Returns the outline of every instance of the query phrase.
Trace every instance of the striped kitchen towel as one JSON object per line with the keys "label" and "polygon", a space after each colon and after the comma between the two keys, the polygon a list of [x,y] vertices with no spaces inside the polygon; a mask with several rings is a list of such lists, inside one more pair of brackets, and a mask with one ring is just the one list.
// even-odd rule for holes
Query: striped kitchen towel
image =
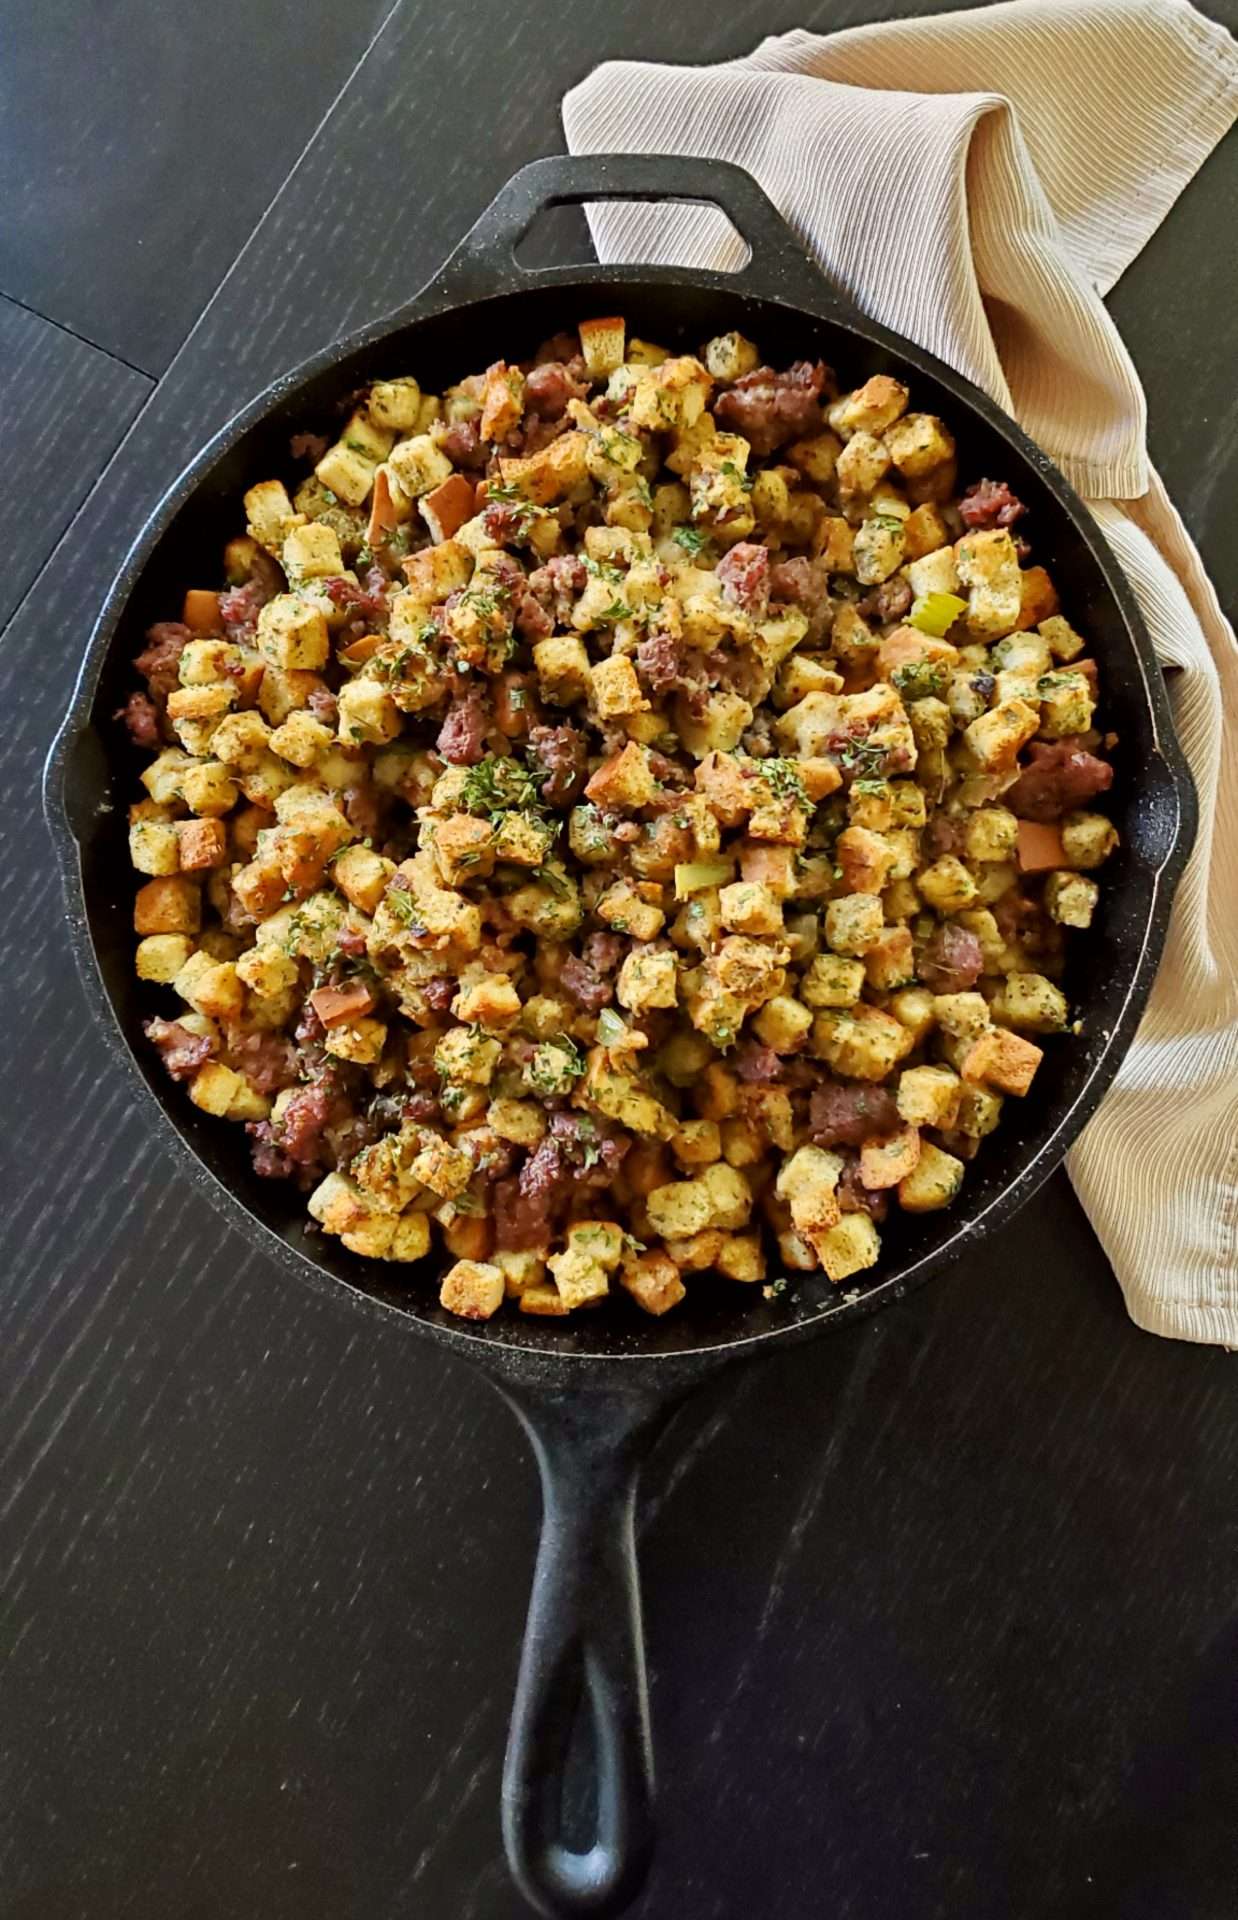
{"label": "striped kitchen towel", "polygon": [[[916,340],[971,378],[1019,420],[1087,499],[1135,590],[1171,681],[1177,727],[1200,793],[1200,834],[1175,907],[1166,955],[1148,1010],[1115,1085],[1069,1157],[1069,1174],[1119,1277],[1133,1320],[1159,1334],[1238,1347],[1238,649],[1189,536],[1147,458],[1144,392],[1103,299],[1238,114],[1238,51],[1229,35],[1182,0],[1005,0],[1002,4],[815,35],[801,30],[765,41],[748,57],[704,69],[611,62],[567,94],[562,115],[571,150],[679,153],[733,160],[751,171],[825,268],[870,315]],[[712,209],[605,205],[589,213],[601,258],[726,267],[737,264],[734,229]]]}

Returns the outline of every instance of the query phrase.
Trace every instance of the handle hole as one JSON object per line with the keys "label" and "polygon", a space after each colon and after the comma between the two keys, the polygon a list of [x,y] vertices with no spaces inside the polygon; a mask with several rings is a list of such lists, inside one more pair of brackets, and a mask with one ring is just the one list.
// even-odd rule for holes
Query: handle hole
{"label": "handle hole", "polygon": [[716,207],[698,202],[659,201],[651,203],[600,199],[589,203],[589,219],[581,205],[552,204],[539,212],[515,246],[515,261],[527,270],[595,263],[594,236],[609,260],[617,264],[644,264],[658,259],[677,266],[710,268],[718,271],[738,273],[748,265],[753,251],[729,218]]}

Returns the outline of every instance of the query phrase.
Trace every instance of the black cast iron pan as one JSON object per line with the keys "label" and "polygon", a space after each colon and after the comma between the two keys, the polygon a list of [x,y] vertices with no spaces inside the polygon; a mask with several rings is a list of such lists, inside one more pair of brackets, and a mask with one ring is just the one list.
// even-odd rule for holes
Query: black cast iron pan
{"label": "black cast iron pan", "polygon": [[[505,187],[437,276],[410,304],[283,377],[218,434],[167,493],[132,548],[101,612],[45,776],[45,802],[66,888],[69,932],[90,997],[117,1060],[163,1110],[177,1169],[294,1277],[391,1327],[404,1327],[478,1366],[513,1404],[531,1437],[543,1481],[544,1519],[503,1785],[503,1831],[513,1873],[526,1896],[548,1915],[614,1915],[638,1892],[652,1851],[652,1767],[633,1540],[634,1491],[640,1458],[681,1396],[724,1366],[812,1337],[900,1299],[1013,1215],[1052,1172],[1102,1097],[1134,1032],[1162,950],[1171,898],[1194,835],[1195,805],[1151,646],[1130,591],[1092,519],[1047,459],[993,403],[942,363],[867,319],[817,270],[753,179],[733,166],[681,157],[550,157],[528,166]],[[631,330],[685,350],[732,326],[755,338],[773,364],[822,356],[849,386],[881,370],[912,379],[917,406],[944,414],[959,439],[961,479],[1007,478],[1030,509],[1027,527],[1072,619],[1088,634],[1102,671],[1104,723],[1119,735],[1112,809],[1122,834],[1093,931],[1076,941],[1067,989],[1085,1012],[1082,1038],[1049,1049],[1032,1098],[1015,1104],[970,1171],[962,1205],[941,1214],[889,1223],[877,1276],[852,1290],[809,1281],[787,1305],[723,1282],[696,1287],[676,1313],[654,1322],[620,1306],[558,1322],[506,1316],[473,1328],[442,1313],[429,1275],[410,1281],[310,1233],[299,1195],[253,1176],[240,1132],[202,1117],[164,1077],[140,1031],[154,1005],[133,976],[132,892],[124,822],[140,768],[111,715],[127,694],[144,627],[178,605],[183,585],[236,529],[237,499],[249,483],[287,469],[289,434],[330,420],[340,397],[377,376],[412,372],[432,390],[502,355],[512,359],[597,311],[622,311]],[[524,269],[513,250],[544,207],[604,200],[697,201],[721,207],[752,248],[750,262],[735,274],[635,266]],[[596,1840],[588,1852],[569,1852],[559,1838],[560,1789],[572,1717],[584,1690],[598,1778]]]}

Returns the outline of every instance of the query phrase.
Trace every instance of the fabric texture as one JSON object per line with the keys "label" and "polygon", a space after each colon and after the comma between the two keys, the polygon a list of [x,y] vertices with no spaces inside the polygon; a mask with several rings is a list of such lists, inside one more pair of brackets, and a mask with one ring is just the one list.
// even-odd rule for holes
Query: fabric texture
{"label": "fabric texture", "polygon": [[[1102,300],[1238,114],[1238,50],[1229,35],[1182,0],[1004,0],[1003,4],[816,35],[801,30],[765,41],[747,58],[707,68],[607,63],[566,96],[562,115],[571,150],[682,153],[736,161],[754,175],[828,274],[871,316],[913,339],[968,376],[1015,416],[1086,498],[1135,591],[1170,679],[1177,728],[1199,791],[1201,829],[1175,907],[1165,958],[1149,1007],[1115,1085],[1069,1157],[1069,1173],[1118,1276],[1135,1323],[1159,1334],[1238,1347],[1238,647],[1192,543],[1147,458],[1142,385]],[[603,205],[589,211],[600,258],[719,267],[740,265],[743,250],[728,222],[709,208]]]}

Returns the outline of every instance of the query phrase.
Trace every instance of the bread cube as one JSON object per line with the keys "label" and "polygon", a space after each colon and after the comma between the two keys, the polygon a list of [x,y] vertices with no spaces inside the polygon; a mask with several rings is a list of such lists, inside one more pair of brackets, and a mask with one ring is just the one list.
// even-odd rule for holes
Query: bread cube
{"label": "bread cube", "polygon": [[341,1022],[328,1029],[324,1042],[325,1049],[335,1057],[360,1065],[371,1065],[380,1058],[386,1041],[387,1029],[384,1022],[370,1017],[362,1017],[356,1020]]}
{"label": "bread cube", "polygon": [[922,1141],[919,1159],[915,1167],[899,1184],[897,1190],[899,1204],[905,1211],[917,1213],[939,1210],[949,1205],[961,1189],[965,1169],[962,1160],[926,1141]]}
{"label": "bread cube", "polygon": [[622,316],[593,319],[581,322],[578,331],[586,369],[591,380],[607,379],[624,362],[625,344],[625,323]]}
{"label": "bread cube", "polygon": [[836,432],[850,436],[862,431],[871,434],[885,433],[906,409],[910,392],[902,383],[888,375],[874,375],[862,385],[843,396],[829,407],[829,423]]}
{"label": "bread cube", "polygon": [[169,985],[173,983],[192,952],[192,942],[188,935],[165,933],[150,935],[138,942],[135,957],[135,970],[138,978],[152,983]]}
{"label": "bread cube", "polygon": [[293,525],[299,524],[303,519],[295,510],[282,482],[272,480],[258,483],[246,491],[243,497],[249,535],[271,553],[277,555],[281,552],[284,540]]}
{"label": "bread cube", "polygon": [[999,1122],[1003,1104],[1002,1095],[986,1087],[969,1083],[960,1083],[957,1118],[954,1124],[958,1131],[975,1138],[984,1137],[994,1131]]}
{"label": "bread cube", "polygon": [[134,930],[140,935],[172,933],[181,934],[198,934],[201,922],[201,898],[198,886],[192,878],[176,875],[153,878],[138,890],[134,906]]}
{"label": "bread cube", "polygon": [[898,1185],[913,1172],[921,1157],[922,1145],[919,1132],[915,1126],[907,1126],[884,1138],[866,1141],[861,1148],[859,1170],[860,1183],[869,1191],[883,1191]]}
{"label": "bread cube", "polygon": [[459,1260],[449,1269],[442,1281],[439,1294],[440,1304],[455,1316],[473,1319],[487,1319],[497,1312],[504,1298],[504,1276],[499,1266],[486,1262]]}
{"label": "bread cube", "polygon": [[877,895],[866,893],[846,895],[827,903],[825,918],[826,941],[833,953],[848,956],[861,956],[880,938],[884,923],[882,904]]}
{"label": "bread cube", "polygon": [[1051,980],[1035,972],[1020,972],[1007,975],[990,1005],[994,1019],[1024,1032],[1050,1033],[1064,1031],[1069,1021],[1069,1010],[1065,995]]}
{"label": "bread cube", "polygon": [[345,570],[338,533],[331,527],[320,522],[313,521],[299,527],[291,528],[284,539],[282,550],[282,563],[290,585],[295,588],[305,581],[339,576]]}
{"label": "bread cube", "polygon": [[1018,751],[1036,732],[1040,723],[1039,709],[1027,701],[1015,699],[1001,704],[980,716],[965,728],[963,739],[980,767],[989,772],[1003,771],[1013,767]]}
{"label": "bread cube", "polygon": [[600,719],[604,719],[647,711],[651,705],[644,696],[631,659],[627,655],[613,654],[590,668],[593,704]]}
{"label": "bread cube", "polygon": [[343,741],[381,746],[398,736],[402,726],[401,715],[390,693],[377,681],[359,677],[345,683],[338,693],[338,738]]}
{"label": "bread cube", "polygon": [[1049,739],[1057,739],[1086,732],[1092,727],[1095,701],[1091,682],[1086,674],[1068,669],[1059,668],[1043,674],[1037,684],[1037,694],[1042,701],[1041,735]]}
{"label": "bread cube", "polygon": [[137,871],[150,876],[166,876],[178,873],[181,867],[178,834],[174,823],[150,818],[132,818],[128,833],[130,861]]}
{"label": "bread cube", "polygon": [[329,638],[326,620],[322,612],[296,593],[277,595],[261,609],[258,618],[258,647],[265,658],[282,669],[315,671],[325,666],[329,657]]}
{"label": "bread cube", "polygon": [[815,1009],[853,1006],[860,998],[865,978],[863,961],[830,953],[819,955],[812,961],[801,982],[800,996],[807,1006]]}
{"label": "bread cube", "polygon": [[966,533],[956,544],[956,557],[960,582],[969,590],[966,619],[969,630],[980,639],[993,640],[1013,632],[1019,626],[1022,606],[1022,580],[1017,552],[1011,534],[1004,527]]}
{"label": "bread cube", "polygon": [[953,546],[942,545],[910,561],[905,570],[907,579],[916,598],[926,598],[935,594],[957,595],[961,584],[959,575],[957,557]]}
{"label": "bread cube", "polygon": [[838,1283],[877,1264],[880,1251],[880,1237],[877,1228],[868,1212],[858,1211],[845,1214],[830,1228],[814,1237],[812,1244],[821,1268],[832,1282]]}
{"label": "bread cube", "polygon": [[953,457],[955,449],[954,438],[938,417],[923,413],[908,413],[884,430],[883,439],[895,466],[901,474],[909,478],[920,478]]}
{"label": "bread cube", "polygon": [[349,506],[361,506],[366,500],[372,488],[377,461],[346,445],[341,439],[333,445],[314,467],[315,475],[324,487]]}
{"label": "bread cube", "polygon": [[945,854],[918,874],[917,883],[920,892],[926,902],[938,912],[945,915],[956,913],[970,906],[976,897],[976,883],[968,869],[955,855]]}
{"label": "bread cube", "polygon": [[198,1070],[189,1087],[189,1096],[192,1103],[212,1116],[240,1121],[264,1119],[270,1110],[270,1101],[264,1096],[256,1094],[242,1075],[216,1061],[207,1061]]}
{"label": "bread cube", "polygon": [[1046,641],[1054,658],[1063,663],[1073,660],[1085,651],[1085,642],[1062,616],[1054,614],[1038,622],[1038,632]]}
{"label": "bread cube", "polygon": [[889,580],[902,564],[905,557],[905,540],[902,519],[888,514],[877,514],[865,519],[855,532],[853,544],[853,563],[856,576],[862,584],[874,585]]}
{"label": "bread cube", "polygon": [[713,380],[703,365],[693,356],[669,357],[641,374],[633,391],[628,415],[634,429],[660,432],[676,428],[692,428],[700,418],[709,396]]}
{"label": "bread cube", "polygon": [[993,862],[1009,860],[1015,852],[1018,835],[1018,822],[1016,816],[1007,808],[1000,806],[979,807],[967,817],[964,833],[964,849],[968,860],[975,862]]}
{"label": "bread cube", "polygon": [[638,1014],[652,1009],[674,1007],[677,1002],[677,971],[674,953],[635,950],[627,955],[620,970],[617,985],[617,996],[621,1005]]}
{"label": "bread cube", "polygon": [[861,1001],[850,1009],[826,1009],[815,1015],[812,1033],[812,1052],[846,1077],[874,1081],[883,1080],[912,1048],[914,1041],[910,1030],[893,1015]]}
{"label": "bread cube", "polygon": [[962,1084],[957,1074],[945,1066],[926,1065],[903,1070],[899,1077],[896,1100],[900,1117],[911,1127],[950,1129],[955,1125],[959,1107]]}
{"label": "bread cube", "polygon": [[681,1301],[687,1294],[677,1267],[666,1253],[648,1250],[625,1261],[618,1275],[618,1282],[645,1312],[659,1317]]}
{"label": "bread cube", "polygon": [[932,1029],[936,1022],[935,999],[931,992],[921,987],[910,987],[894,991],[888,1004],[888,1010],[912,1036],[913,1043],[918,1045]]}
{"label": "bread cube", "polygon": [[1082,929],[1090,926],[1099,897],[1099,888],[1097,883],[1073,872],[1059,871],[1050,874],[1045,884],[1044,899],[1050,918],[1060,925]]}
{"label": "bread cube", "polygon": [[731,331],[711,338],[702,349],[701,358],[707,371],[717,382],[732,383],[760,365],[760,354],[756,346],[737,331]]}
{"label": "bread cube", "polygon": [[810,1008],[789,995],[775,995],[754,1015],[753,1026],[761,1042],[777,1053],[792,1053],[805,1044],[812,1027],[813,1014]]}
{"label": "bread cube", "polygon": [[576,635],[557,635],[534,643],[533,657],[542,696],[553,705],[565,706],[586,698],[593,687],[590,661],[582,640]]}
{"label": "bread cube", "polygon": [[227,853],[227,831],[219,819],[196,819],[177,823],[175,830],[177,839],[180,871],[191,872],[216,868],[224,863]]}
{"label": "bread cube", "polygon": [[1033,1043],[1006,1029],[990,1028],[978,1034],[970,1043],[960,1063],[962,1079],[995,1087],[1001,1092],[1021,1096],[1026,1095],[1044,1052]]}
{"label": "bread cube", "polygon": [[869,495],[889,470],[891,462],[889,453],[882,441],[867,431],[857,431],[847,442],[837,458],[835,475],[840,495],[844,500]]}
{"label": "bread cube", "polygon": [[879,937],[866,951],[863,962],[867,984],[876,991],[886,993],[911,984],[915,978],[914,950],[911,929],[905,925],[886,925]]}
{"label": "bread cube", "polygon": [[1118,845],[1119,835],[1111,820],[1100,814],[1078,811],[1064,815],[1060,829],[1066,864],[1077,871],[1097,868],[1105,862]]}

